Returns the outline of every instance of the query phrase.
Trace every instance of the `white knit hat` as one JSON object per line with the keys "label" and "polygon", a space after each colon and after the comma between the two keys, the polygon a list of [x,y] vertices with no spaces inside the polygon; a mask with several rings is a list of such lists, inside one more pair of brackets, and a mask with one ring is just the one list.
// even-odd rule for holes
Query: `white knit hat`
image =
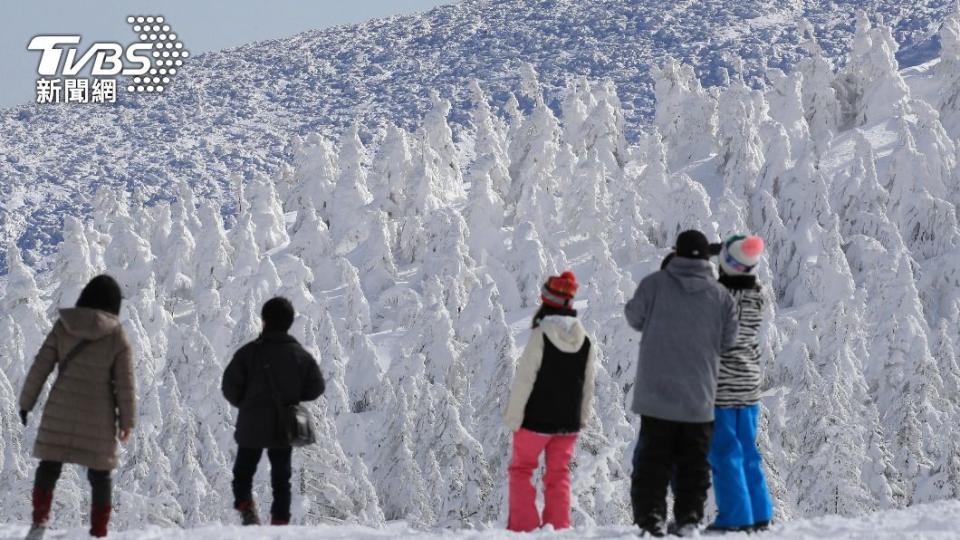
{"label": "white knit hat", "polygon": [[720,253],[718,257],[720,266],[726,275],[744,275],[751,274],[759,261],[764,249],[764,242],[759,236],[734,235],[723,242]]}

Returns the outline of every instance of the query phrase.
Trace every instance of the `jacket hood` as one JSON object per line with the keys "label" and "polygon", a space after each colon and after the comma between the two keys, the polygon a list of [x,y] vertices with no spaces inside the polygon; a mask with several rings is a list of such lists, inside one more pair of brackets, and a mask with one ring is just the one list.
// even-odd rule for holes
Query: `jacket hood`
{"label": "jacket hood", "polygon": [[709,261],[700,259],[693,259],[681,257],[675,257],[667,267],[665,271],[674,279],[679,282],[685,291],[689,293],[700,292],[714,287],[716,282],[712,266]]}
{"label": "jacket hood", "polygon": [[67,332],[82,339],[96,340],[116,331],[120,324],[118,317],[103,310],[80,307],[68,308],[59,310],[60,320]]}
{"label": "jacket hood", "polygon": [[579,320],[575,317],[569,316],[551,315],[543,318],[540,323],[539,327],[554,346],[563,352],[568,353],[576,352],[580,350],[586,338],[586,331]]}

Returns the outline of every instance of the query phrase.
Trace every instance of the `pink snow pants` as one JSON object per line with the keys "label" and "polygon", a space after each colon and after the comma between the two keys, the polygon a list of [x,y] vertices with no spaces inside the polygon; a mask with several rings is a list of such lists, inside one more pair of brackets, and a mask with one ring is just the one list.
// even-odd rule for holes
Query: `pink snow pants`
{"label": "pink snow pants", "polygon": [[[552,435],[538,433],[521,428],[513,434],[512,460],[509,469],[509,508],[508,529],[517,532],[528,532],[548,524],[557,529],[570,528],[570,494],[569,463],[572,457],[577,437],[577,433]],[[536,489],[532,483],[532,476],[538,465],[540,454],[546,452],[546,468],[544,476],[544,494],[545,504],[541,520],[536,504]]]}

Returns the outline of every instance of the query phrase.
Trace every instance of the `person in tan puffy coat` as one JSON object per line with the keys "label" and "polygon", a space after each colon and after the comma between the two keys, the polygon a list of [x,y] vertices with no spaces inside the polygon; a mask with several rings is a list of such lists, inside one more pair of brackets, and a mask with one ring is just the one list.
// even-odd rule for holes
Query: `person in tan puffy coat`
{"label": "person in tan puffy coat", "polygon": [[25,425],[51,372],[56,368],[58,372],[44,408],[33,455],[40,459],[33,492],[33,525],[27,538],[31,540],[42,538],[50,512],[54,489],[64,462],[86,466],[92,489],[91,536],[106,536],[111,509],[111,472],[117,465],[117,441],[126,442],[133,428],[136,408],[135,389],[131,347],[118,318],[121,300],[120,288],[113,278],[102,274],[90,281],[81,293],[75,308],[60,309],[60,317],[42,345],[27,375],[20,398],[21,418]]}

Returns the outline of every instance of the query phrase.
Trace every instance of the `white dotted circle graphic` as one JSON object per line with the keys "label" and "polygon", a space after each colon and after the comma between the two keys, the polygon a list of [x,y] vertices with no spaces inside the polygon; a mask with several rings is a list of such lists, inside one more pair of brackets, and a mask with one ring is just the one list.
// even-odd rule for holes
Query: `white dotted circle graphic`
{"label": "white dotted circle graphic", "polygon": [[152,60],[151,64],[144,74],[132,78],[133,84],[126,86],[128,92],[135,93],[145,93],[162,92],[171,81],[172,76],[178,71],[173,66],[183,66],[182,58],[187,58],[189,54],[170,24],[165,24],[165,17],[159,16],[128,15],[126,20],[141,42],[150,47]]}

